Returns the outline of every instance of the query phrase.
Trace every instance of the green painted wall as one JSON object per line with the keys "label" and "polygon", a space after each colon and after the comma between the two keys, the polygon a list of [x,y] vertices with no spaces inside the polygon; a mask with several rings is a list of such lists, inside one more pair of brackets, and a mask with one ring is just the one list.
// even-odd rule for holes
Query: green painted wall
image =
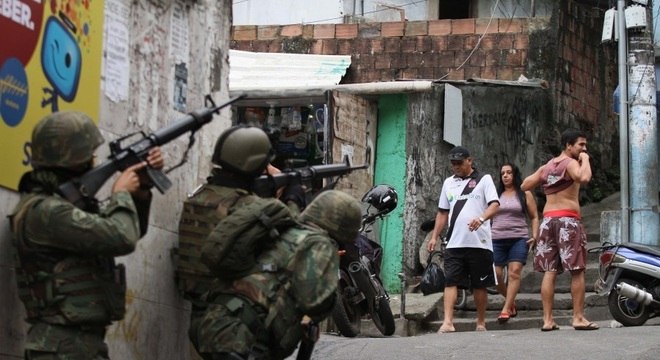
{"label": "green painted wall", "polygon": [[408,100],[406,95],[402,94],[395,95],[384,95],[379,98],[378,108],[379,112],[376,144],[375,169],[374,184],[388,184],[394,187],[398,193],[399,199],[397,208],[388,215],[380,224],[380,242],[384,252],[381,270],[381,277],[388,292],[393,293],[400,293],[400,281],[397,274],[402,271],[403,247],[403,214],[405,199],[406,167],[406,129],[408,109]]}

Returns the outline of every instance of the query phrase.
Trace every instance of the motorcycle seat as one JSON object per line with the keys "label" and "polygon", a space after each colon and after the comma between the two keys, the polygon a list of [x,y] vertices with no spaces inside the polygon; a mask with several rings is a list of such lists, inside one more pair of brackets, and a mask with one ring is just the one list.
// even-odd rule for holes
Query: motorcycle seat
{"label": "motorcycle seat", "polygon": [[660,247],[654,246],[644,245],[633,243],[628,243],[624,244],[619,245],[633,250],[651,255],[658,257],[660,257]]}

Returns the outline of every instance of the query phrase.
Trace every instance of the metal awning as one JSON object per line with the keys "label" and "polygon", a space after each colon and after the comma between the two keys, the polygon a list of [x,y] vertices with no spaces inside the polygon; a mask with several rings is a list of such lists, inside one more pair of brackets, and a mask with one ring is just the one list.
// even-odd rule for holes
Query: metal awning
{"label": "metal awning", "polygon": [[351,57],[347,55],[324,55],[252,52],[235,50],[229,50],[229,89],[231,93],[270,90],[286,88],[316,87],[325,88],[339,84],[351,62]]}

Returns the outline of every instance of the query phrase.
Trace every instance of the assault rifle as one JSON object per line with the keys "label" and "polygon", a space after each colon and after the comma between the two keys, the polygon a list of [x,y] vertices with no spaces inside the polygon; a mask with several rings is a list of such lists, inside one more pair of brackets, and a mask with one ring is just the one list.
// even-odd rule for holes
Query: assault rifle
{"label": "assault rifle", "polygon": [[252,188],[253,192],[259,196],[264,197],[271,197],[275,196],[276,190],[282,187],[294,184],[303,185],[308,193],[313,187],[314,180],[332,177],[340,177],[349,173],[355,170],[365,169],[369,165],[351,166],[346,156],[344,163],[311,166],[288,169],[283,170],[281,173],[273,175],[263,175],[256,179]]}
{"label": "assault rifle", "polygon": [[[109,143],[110,153],[108,160],[79,177],[60,185],[59,192],[68,200],[82,209],[89,200],[93,198],[104,183],[116,172],[121,171],[133,165],[146,160],[148,153],[152,148],[166,144],[185,133],[190,132],[189,144],[180,162],[165,172],[168,172],[184,164],[187,159],[187,154],[194,142],[194,133],[213,119],[213,114],[217,114],[223,108],[244,97],[243,95],[232,98],[218,106],[208,94],[205,98],[205,108],[200,109],[189,113],[182,119],[149,135],[142,133],[142,138],[127,147],[121,148],[121,141],[136,134],[131,134]],[[162,193],[168,190],[172,184],[163,171],[146,166],[145,171],[156,188]]]}

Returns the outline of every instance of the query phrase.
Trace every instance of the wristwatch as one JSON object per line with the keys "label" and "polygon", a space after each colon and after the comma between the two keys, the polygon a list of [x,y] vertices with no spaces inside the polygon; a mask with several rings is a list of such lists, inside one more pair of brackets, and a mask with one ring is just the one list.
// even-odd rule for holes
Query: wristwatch
{"label": "wristwatch", "polygon": [[482,224],[487,220],[483,218],[484,217],[479,217],[478,219]]}

